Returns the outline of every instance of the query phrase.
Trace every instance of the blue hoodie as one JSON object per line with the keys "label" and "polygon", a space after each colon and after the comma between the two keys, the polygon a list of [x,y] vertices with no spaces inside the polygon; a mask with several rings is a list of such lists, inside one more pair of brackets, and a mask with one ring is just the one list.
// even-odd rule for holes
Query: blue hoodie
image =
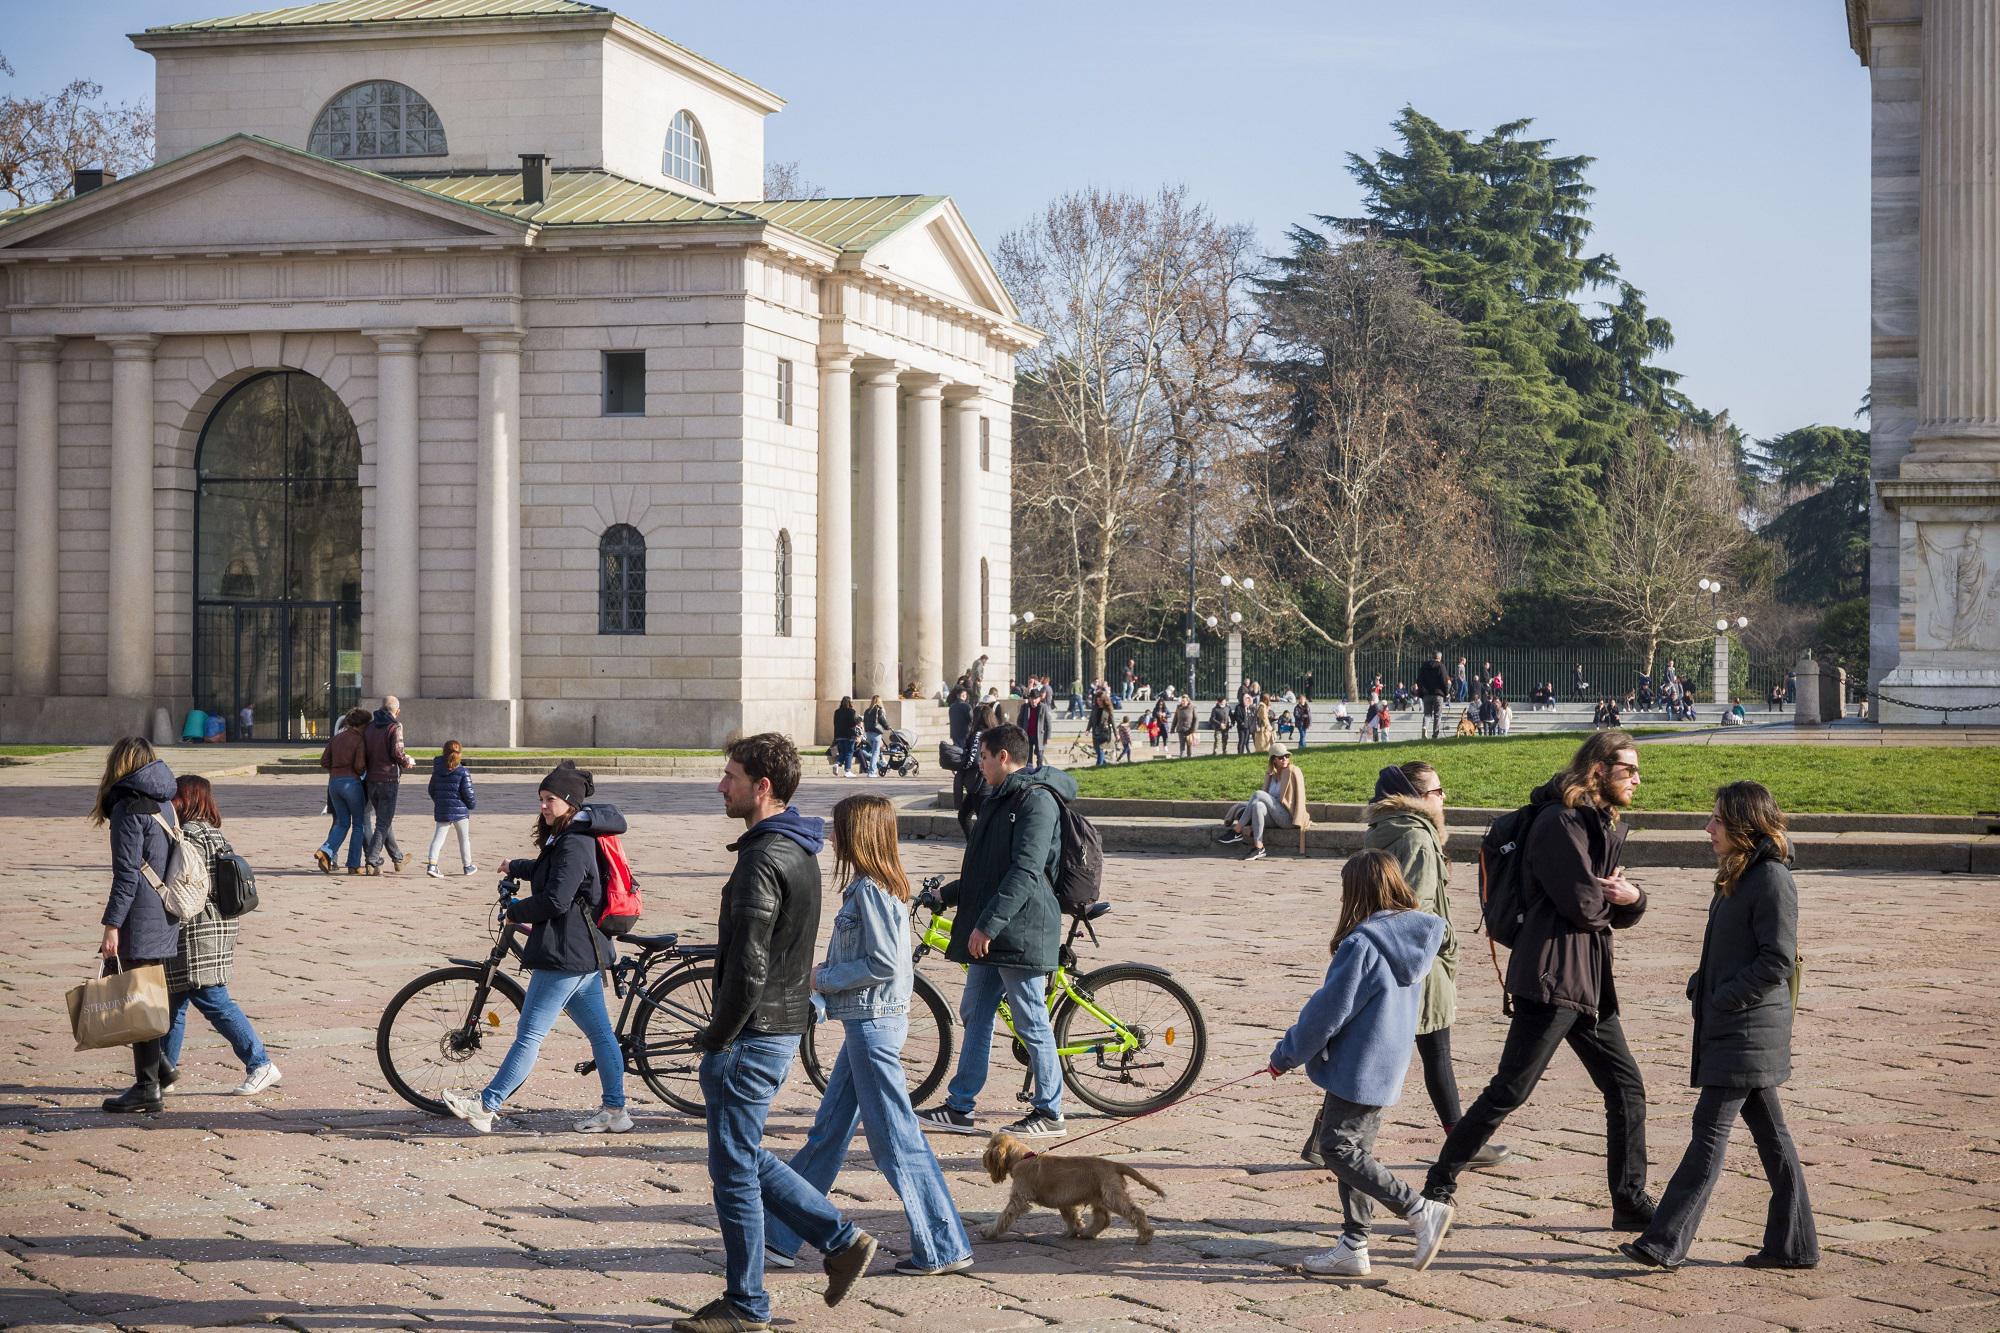
{"label": "blue hoodie", "polygon": [[794,806],[757,823],[748,833],[777,833],[794,841],[811,856],[818,856],[824,845],[825,822],[822,818],[802,816]]}
{"label": "blue hoodie", "polygon": [[1270,1065],[1282,1071],[1304,1065],[1313,1084],[1354,1104],[1381,1107],[1392,1105],[1399,1099],[1416,1031],[1422,983],[1443,940],[1446,926],[1441,918],[1415,910],[1377,912],[1340,942],[1320,988],[1305,1004],[1297,1020],[1271,1054]]}

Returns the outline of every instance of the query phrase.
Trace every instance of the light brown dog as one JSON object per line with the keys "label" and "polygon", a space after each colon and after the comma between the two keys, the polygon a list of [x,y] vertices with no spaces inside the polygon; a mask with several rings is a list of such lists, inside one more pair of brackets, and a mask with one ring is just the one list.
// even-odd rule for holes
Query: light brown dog
{"label": "light brown dog", "polygon": [[[1099,1157],[1053,1157],[1038,1155],[1005,1131],[994,1133],[981,1159],[994,1182],[1012,1181],[1007,1205],[984,1234],[987,1240],[998,1239],[1036,1204],[1059,1210],[1071,1238],[1094,1239],[1105,1229],[1114,1213],[1130,1221],[1136,1227],[1138,1243],[1148,1243],[1155,1233],[1146,1215],[1130,1197],[1125,1181],[1129,1178],[1165,1198],[1165,1191],[1131,1167]],[[1080,1209],[1089,1207],[1093,1216],[1087,1228],[1081,1222]]]}

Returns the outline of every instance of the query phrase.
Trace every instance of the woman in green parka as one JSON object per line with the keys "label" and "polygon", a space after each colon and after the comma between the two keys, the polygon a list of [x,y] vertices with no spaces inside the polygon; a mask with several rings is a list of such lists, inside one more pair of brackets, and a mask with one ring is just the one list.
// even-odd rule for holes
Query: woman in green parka
{"label": "woman in green parka", "polygon": [[[1404,878],[1414,892],[1420,909],[1445,921],[1444,941],[1422,987],[1416,1042],[1426,1087],[1446,1135],[1457,1122],[1462,1111],[1451,1058],[1450,1031],[1455,1017],[1458,946],[1448,895],[1449,867],[1444,851],[1444,789],[1434,768],[1423,760],[1381,768],[1371,803],[1365,811],[1364,849],[1382,850],[1396,858]],[[1471,1160],[1474,1167],[1492,1166],[1510,1156],[1507,1146],[1489,1143]],[[1317,1124],[1301,1156],[1318,1165]]]}

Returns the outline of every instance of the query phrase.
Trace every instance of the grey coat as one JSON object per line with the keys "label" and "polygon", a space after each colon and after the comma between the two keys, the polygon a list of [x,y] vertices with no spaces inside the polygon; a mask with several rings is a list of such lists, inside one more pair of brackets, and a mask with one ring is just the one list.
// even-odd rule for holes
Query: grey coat
{"label": "grey coat", "polygon": [[1781,1085],[1790,1077],[1793,1015],[1788,982],[1797,958],[1797,899],[1793,876],[1774,845],[1766,841],[1755,850],[1752,861],[1728,896],[1717,892],[1711,902],[1699,968],[1689,979],[1688,990],[1694,1017],[1690,1083],[1698,1087],[1765,1088]]}
{"label": "grey coat", "polygon": [[112,884],[100,924],[119,928],[118,954],[123,961],[173,959],[178,953],[179,927],[167,914],[162,898],[140,872],[141,861],[165,877],[172,840],[153,816],[162,813],[170,824],[175,820],[171,804],[177,781],[164,761],[155,759],[118,782],[108,795],[108,804]]}

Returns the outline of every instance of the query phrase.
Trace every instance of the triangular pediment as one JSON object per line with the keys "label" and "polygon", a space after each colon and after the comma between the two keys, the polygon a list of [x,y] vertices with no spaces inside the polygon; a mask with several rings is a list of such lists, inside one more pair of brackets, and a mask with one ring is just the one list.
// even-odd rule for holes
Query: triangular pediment
{"label": "triangular pediment", "polygon": [[519,222],[419,191],[394,181],[244,135],[197,151],[0,229],[0,247],[16,250],[166,251],[196,248],[227,249],[313,245],[348,246],[520,236],[527,229]]}
{"label": "triangular pediment", "polygon": [[951,202],[946,199],[922,217],[866,249],[866,264],[968,306],[977,307],[1009,320],[1017,318],[1016,311],[997,274]]}

